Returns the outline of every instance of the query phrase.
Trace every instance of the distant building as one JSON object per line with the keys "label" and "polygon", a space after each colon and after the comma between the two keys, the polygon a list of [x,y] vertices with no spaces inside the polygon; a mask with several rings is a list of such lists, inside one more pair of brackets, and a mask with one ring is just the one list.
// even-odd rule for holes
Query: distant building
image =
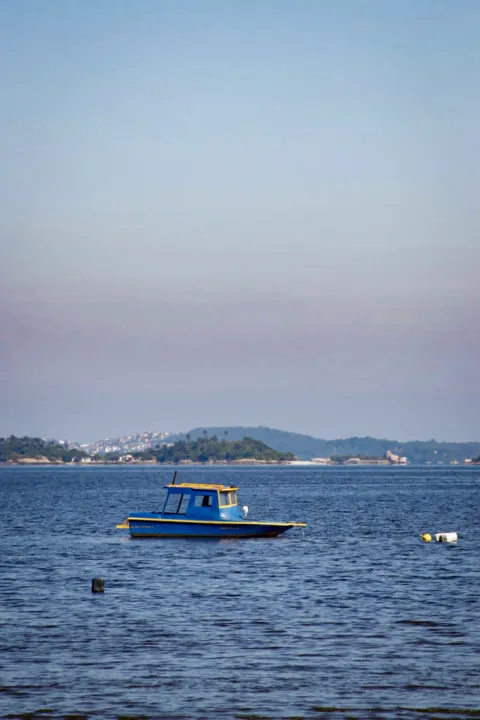
{"label": "distant building", "polygon": [[398,455],[389,450],[386,453],[386,457],[391,463],[398,464],[407,464],[408,460],[407,457]]}
{"label": "distant building", "polygon": [[134,459],[132,455],[130,454],[126,454],[119,457],[119,459],[120,462],[126,462],[124,463],[132,462]]}

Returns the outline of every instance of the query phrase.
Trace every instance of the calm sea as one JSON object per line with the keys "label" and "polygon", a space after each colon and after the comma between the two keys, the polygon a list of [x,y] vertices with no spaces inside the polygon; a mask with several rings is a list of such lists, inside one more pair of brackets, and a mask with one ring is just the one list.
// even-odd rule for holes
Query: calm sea
{"label": "calm sea", "polygon": [[[172,468],[6,468],[0,469],[0,518],[3,540],[0,565],[0,718],[185,718],[217,720],[256,718],[465,718],[480,714],[480,468],[198,468],[181,469],[181,479],[238,484],[240,504],[248,504],[251,519],[307,521],[307,531],[292,530],[280,538],[235,541],[131,540],[114,526],[130,512],[160,510],[166,481],[171,478]],[[420,542],[419,532],[458,531],[461,540],[455,545]],[[91,578],[104,577],[105,594],[91,595]]]}

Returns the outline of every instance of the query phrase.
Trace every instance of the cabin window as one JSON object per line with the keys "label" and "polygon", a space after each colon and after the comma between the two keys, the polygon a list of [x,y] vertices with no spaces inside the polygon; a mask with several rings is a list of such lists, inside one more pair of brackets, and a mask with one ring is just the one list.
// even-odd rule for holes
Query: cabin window
{"label": "cabin window", "polygon": [[166,514],[186,514],[187,509],[190,498],[190,494],[171,493],[168,497],[165,505],[164,512]]}
{"label": "cabin window", "polygon": [[190,499],[190,494],[183,494],[181,498],[181,500],[178,511],[178,514],[186,514]]}
{"label": "cabin window", "polygon": [[181,500],[181,495],[176,493],[171,493],[168,497],[165,505],[164,512],[170,514],[177,514],[179,504]]}
{"label": "cabin window", "polygon": [[235,493],[233,492],[229,492],[223,491],[221,492],[220,493],[220,505],[222,506],[231,505],[235,504]]}
{"label": "cabin window", "polygon": [[212,507],[213,503],[213,496],[211,495],[196,495],[195,498],[195,506],[198,507]]}

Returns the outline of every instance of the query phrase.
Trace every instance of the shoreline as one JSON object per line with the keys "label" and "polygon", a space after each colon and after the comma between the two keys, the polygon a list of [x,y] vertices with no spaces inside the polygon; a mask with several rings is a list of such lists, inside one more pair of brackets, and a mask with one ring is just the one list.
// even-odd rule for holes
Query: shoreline
{"label": "shoreline", "polygon": [[94,467],[135,467],[139,466],[156,467],[213,467],[217,466],[256,467],[282,466],[295,468],[306,467],[310,468],[343,467],[353,468],[360,467],[404,468],[414,466],[445,467],[479,467],[480,463],[468,462],[446,462],[433,463],[429,462],[421,463],[410,462],[406,463],[400,463],[370,460],[355,462],[345,462],[283,461],[245,460],[198,462],[194,461],[174,463],[164,463],[156,461],[141,460],[124,462],[118,461],[63,462],[44,460],[37,460],[32,458],[21,461],[10,461],[0,462],[0,468],[5,467],[64,467],[68,468],[79,467],[83,468]]}

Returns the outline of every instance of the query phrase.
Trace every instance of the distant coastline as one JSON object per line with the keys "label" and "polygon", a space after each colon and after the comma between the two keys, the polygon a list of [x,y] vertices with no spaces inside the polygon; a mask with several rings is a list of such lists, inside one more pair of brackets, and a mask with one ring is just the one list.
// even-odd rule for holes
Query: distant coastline
{"label": "distant coastline", "polygon": [[[15,460],[0,461],[0,467],[80,467],[84,468],[105,467],[123,467],[146,466],[155,467],[170,466],[195,467],[216,466],[259,467],[272,466],[295,467],[308,467],[312,468],[345,466],[350,468],[370,466],[397,468],[405,468],[411,466],[423,466],[444,467],[444,463],[433,464],[428,461],[424,463],[401,463],[393,462],[384,458],[353,458],[345,460],[320,459],[308,460],[264,460],[253,458],[248,458],[232,460],[190,461],[166,461],[130,459],[126,460],[96,460],[86,459],[75,461],[50,460],[45,457],[22,457],[21,459]],[[462,463],[454,461],[446,466],[476,467],[480,465],[480,458],[467,459]]]}
{"label": "distant coastline", "polygon": [[366,466],[447,465],[474,465],[480,463],[480,443],[451,443],[431,441],[411,441],[404,443],[368,437],[362,438],[357,437],[327,441],[299,434],[261,427],[255,428],[224,428],[194,429],[190,433],[175,435],[165,432],[135,433],[125,437],[109,439],[89,445],[82,445],[68,441],[47,440],[31,436],[0,438],[0,464],[25,466],[44,465],[176,465],[217,465]]}

